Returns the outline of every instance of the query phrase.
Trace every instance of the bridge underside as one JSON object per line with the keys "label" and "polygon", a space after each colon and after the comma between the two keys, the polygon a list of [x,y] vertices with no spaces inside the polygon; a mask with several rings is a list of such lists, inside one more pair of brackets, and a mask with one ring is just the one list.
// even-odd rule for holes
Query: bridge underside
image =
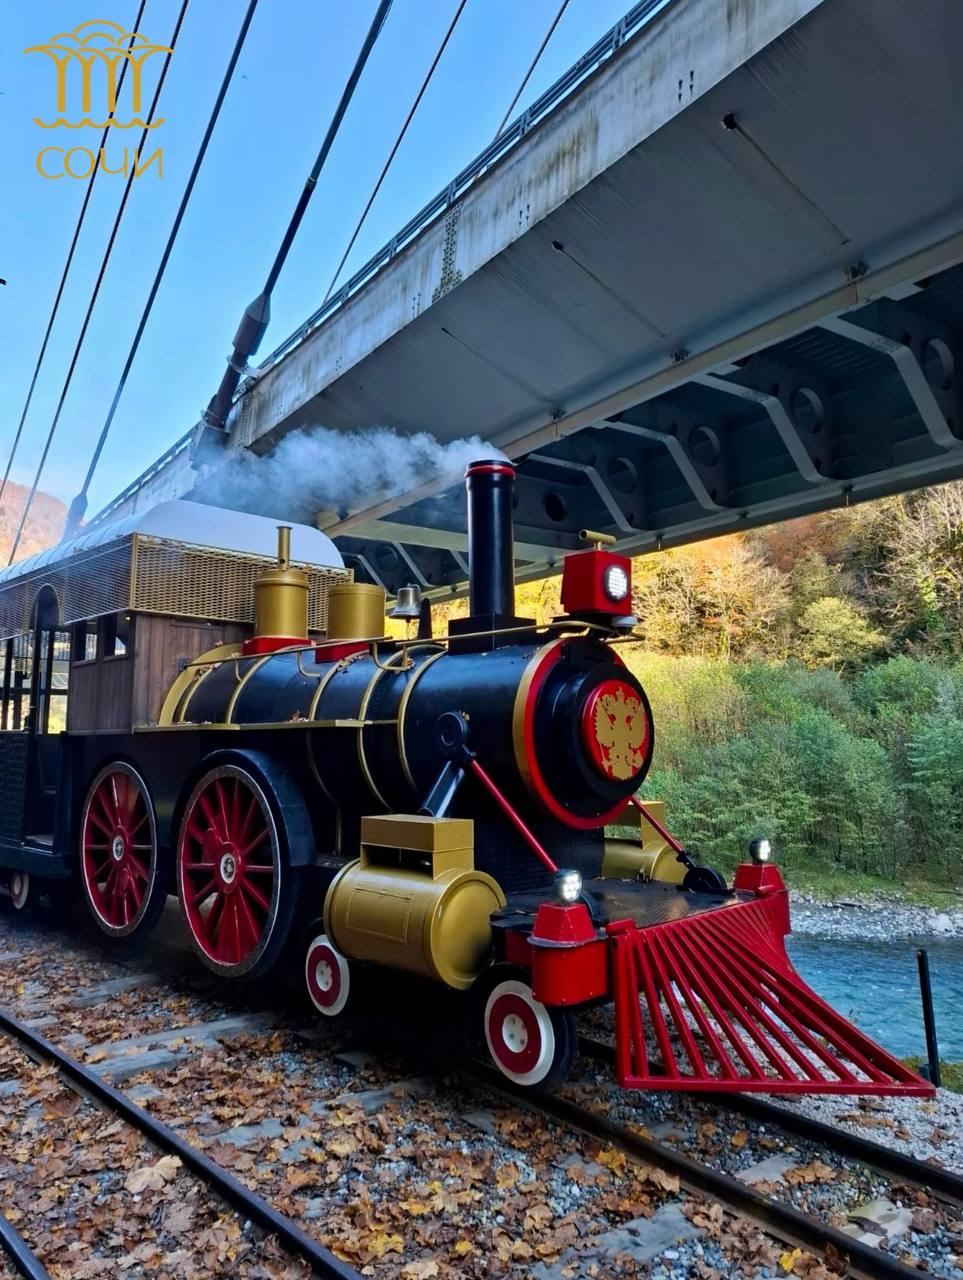
{"label": "bridge underside", "polygon": [[[894,294],[812,325],[735,360],[679,381],[668,390],[631,404],[570,435],[514,455],[519,469],[516,536],[519,577],[534,578],[553,570],[563,553],[578,547],[581,528],[612,532],[625,552],[640,553],[963,476],[963,265],[899,285]],[[461,589],[465,580],[466,531],[462,490],[456,485],[377,517],[350,518],[336,541],[360,578],[381,582],[391,594],[411,580],[429,591]]]}
{"label": "bridge underside", "polygon": [[[402,432],[429,431],[443,441],[478,434],[518,462],[517,552],[520,577],[549,573],[586,527],[611,533],[632,554],[963,476],[963,78],[963,4],[948,0],[670,0],[644,27],[399,250],[390,250],[375,274],[261,365],[232,412],[229,446],[266,452],[292,428],[391,426]],[[462,589],[466,576],[464,503],[458,486],[430,484],[325,525],[359,575],[394,591],[411,580],[437,595]],[[183,448],[120,499],[120,511],[196,486]]]}

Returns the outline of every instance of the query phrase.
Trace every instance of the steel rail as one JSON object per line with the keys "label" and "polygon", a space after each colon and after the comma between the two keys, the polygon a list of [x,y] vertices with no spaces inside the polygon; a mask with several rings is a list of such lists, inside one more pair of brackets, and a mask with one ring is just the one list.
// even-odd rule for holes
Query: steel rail
{"label": "steel rail", "polygon": [[755,1188],[656,1141],[638,1135],[608,1119],[583,1109],[579,1104],[553,1094],[538,1094],[516,1087],[493,1068],[461,1068],[462,1077],[520,1105],[621,1150],[632,1161],[656,1166],[677,1176],[681,1186],[756,1222],[763,1230],[785,1244],[848,1260],[848,1275],[856,1280],[919,1280],[921,1270],[909,1266],[810,1215],[768,1198]]}
{"label": "steel rail", "polygon": [[50,1280],[49,1274],[33,1251],[4,1215],[0,1212],[0,1245],[18,1272],[29,1280]]}
{"label": "steel rail", "polygon": [[[930,1164],[866,1138],[835,1127],[754,1096],[722,1092],[701,1094],[699,1100],[724,1108],[819,1144],[825,1148],[852,1159],[876,1173],[915,1186],[957,1204],[963,1204],[963,1177],[943,1167]],[[579,1049],[588,1057],[611,1064],[615,1061],[612,1046],[587,1037],[579,1037]]]}
{"label": "steel rail", "polygon": [[853,1159],[874,1172],[896,1179],[935,1194],[958,1205],[963,1205],[963,1177],[941,1166],[930,1164],[866,1138],[754,1097],[722,1093],[702,1095],[718,1105],[807,1139],[817,1141],[828,1149]]}
{"label": "steel rail", "polygon": [[[0,1007],[0,1028],[18,1041],[33,1056],[54,1064],[75,1088],[122,1117],[156,1146],[179,1157],[182,1163],[232,1207],[270,1234],[275,1235],[288,1251],[308,1262],[319,1276],[333,1280],[360,1280],[360,1274],[301,1229],[293,1220],[282,1213],[170,1128],[135,1104],[124,1094],[34,1030],[27,1027],[6,1010]],[[41,1271],[33,1273],[39,1277],[47,1274]]]}

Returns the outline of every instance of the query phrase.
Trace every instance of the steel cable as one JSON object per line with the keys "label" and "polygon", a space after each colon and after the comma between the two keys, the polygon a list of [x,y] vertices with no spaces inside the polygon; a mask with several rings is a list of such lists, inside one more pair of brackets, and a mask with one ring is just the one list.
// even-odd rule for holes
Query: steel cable
{"label": "steel cable", "polygon": [[[136,160],[128,174],[124,192],[111,231],[83,322],[68,369],[56,409],[45,443],[30,492],[24,507],[8,560],[8,565],[13,563],[40,481],[58,425],[91,318],[123,217],[136,171]],[[135,156],[143,150],[159,100],[188,6],[190,0],[182,0],[171,39],[170,52],[166,55]]]}
{"label": "steel cable", "polygon": [[374,16],[331,120],[317,156],[295,206],[263,288],[257,299],[246,309],[235,337],[231,356],[218,388],[202,418],[212,427],[222,430],[241,376],[250,357],[255,354],[269,322],[271,295],[312,197],[322,170],[372,50],[382,30],[393,0],[380,0]]}
{"label": "steel cable", "polygon": [[[96,165],[90,176],[53,304],[8,459],[0,487],[0,510],[10,473],[21,438],[25,422],[60,304],[100,167]],[[133,25],[129,51],[135,39],[146,4],[146,0],[141,0]],[[99,155],[106,145],[114,113],[112,110],[101,137]],[[125,58],[118,78],[117,91],[118,99],[123,85],[129,63]]]}
{"label": "steel cable", "polygon": [[399,148],[404,138],[465,7],[468,0],[461,0],[436,53],[391,150],[387,158],[344,252],[335,271],[321,304],[322,308],[330,297],[350,253],[353,248]]}
{"label": "steel cable", "polygon": [[102,429],[95,445],[82,487],[71,504],[64,532],[64,539],[71,537],[79,527],[86,510],[88,489],[94,475],[160,286],[212,135],[259,0],[250,0],[237,37],[203,136],[201,141],[150,290]]}
{"label": "steel cable", "polygon": [[531,78],[568,5],[569,0],[562,0],[559,8],[526,73],[516,93],[494,135],[494,140],[500,136]]}

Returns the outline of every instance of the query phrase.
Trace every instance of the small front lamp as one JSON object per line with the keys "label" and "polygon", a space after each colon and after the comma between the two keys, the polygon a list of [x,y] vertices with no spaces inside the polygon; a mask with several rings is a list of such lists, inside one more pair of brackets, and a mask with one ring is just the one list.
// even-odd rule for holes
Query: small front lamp
{"label": "small front lamp", "polygon": [[603,580],[605,594],[611,601],[618,603],[626,599],[629,593],[630,584],[629,575],[621,564],[613,563],[608,566],[604,573]]}
{"label": "small front lamp", "polygon": [[749,855],[752,862],[757,865],[762,865],[767,863],[771,860],[773,852],[772,847],[772,843],[768,837],[761,836],[757,836],[750,841],[749,848]]}
{"label": "small front lamp", "polygon": [[572,905],[578,901],[582,892],[582,878],[579,872],[573,869],[561,869],[556,872],[554,881],[557,898],[562,905]]}

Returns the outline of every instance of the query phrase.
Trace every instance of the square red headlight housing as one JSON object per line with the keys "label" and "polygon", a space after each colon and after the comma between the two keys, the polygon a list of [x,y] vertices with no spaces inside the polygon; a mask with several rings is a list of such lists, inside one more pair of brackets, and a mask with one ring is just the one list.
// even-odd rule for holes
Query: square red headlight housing
{"label": "square red headlight housing", "polygon": [[563,609],[572,615],[595,614],[622,616],[631,613],[632,603],[631,560],[617,553],[601,549],[592,549],[567,555],[564,560],[561,597]]}

